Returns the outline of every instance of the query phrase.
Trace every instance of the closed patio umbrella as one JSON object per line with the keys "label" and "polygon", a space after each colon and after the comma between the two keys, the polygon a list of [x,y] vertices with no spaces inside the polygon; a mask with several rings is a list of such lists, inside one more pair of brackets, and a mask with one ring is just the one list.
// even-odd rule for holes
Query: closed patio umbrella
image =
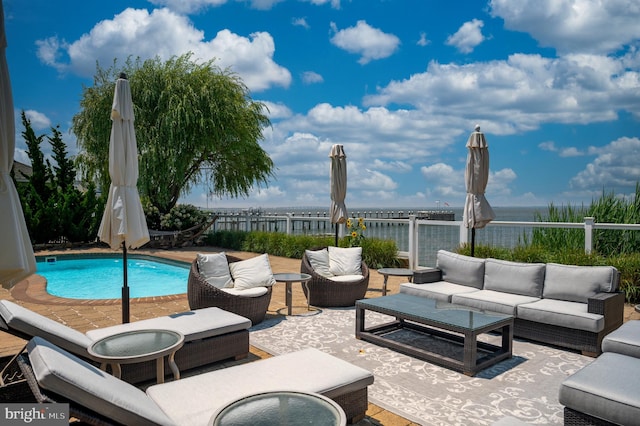
{"label": "closed patio umbrella", "polygon": [[137,145],[134,127],[134,112],[129,82],[122,73],[116,83],[111,115],[112,125],[109,148],[109,172],[111,180],[107,201],[98,234],[99,239],[109,244],[113,250],[122,247],[123,253],[123,282],[122,295],[123,323],[129,322],[129,291],[127,275],[127,249],[140,247],[150,240],[145,217],[137,189],[138,169],[138,158]]}
{"label": "closed patio umbrella", "polygon": [[329,156],[331,160],[330,175],[330,192],[331,196],[330,217],[331,223],[335,224],[335,246],[338,246],[338,225],[346,222],[348,215],[345,202],[347,187],[347,172],[346,155],[342,145],[338,144],[334,144],[331,149]]}
{"label": "closed patio umbrella", "polygon": [[0,250],[0,283],[3,287],[8,288],[36,271],[36,264],[34,254],[17,191],[10,175],[14,161],[15,137],[14,109],[10,79],[5,52],[7,45],[4,22],[3,6],[0,2],[0,165],[0,233],[1,237]]}
{"label": "closed patio umbrella", "polygon": [[488,180],[489,172],[489,155],[488,146],[484,135],[480,130],[480,126],[476,125],[475,130],[469,137],[467,144],[468,152],[465,174],[466,191],[467,193],[463,213],[463,220],[464,224],[467,228],[471,228],[472,237],[471,242],[471,256],[474,256],[475,242],[475,230],[485,227],[489,222],[495,218],[493,210],[484,196]]}

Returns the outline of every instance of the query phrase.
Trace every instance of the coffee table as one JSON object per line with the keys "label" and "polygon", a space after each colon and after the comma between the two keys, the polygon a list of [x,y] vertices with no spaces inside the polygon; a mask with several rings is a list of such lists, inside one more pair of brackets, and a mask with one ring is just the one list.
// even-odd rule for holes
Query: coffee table
{"label": "coffee table", "polygon": [[[463,306],[438,301],[431,299],[401,293],[393,295],[369,299],[364,299],[356,301],[356,338],[394,349],[399,351],[472,376],[481,370],[512,356],[513,324],[514,316],[478,310]],[[448,345],[454,345],[463,349],[462,354],[455,350],[439,353],[429,349],[429,345],[415,346],[416,340],[411,344],[411,339],[403,341],[398,335],[399,330],[410,332],[412,339],[426,339],[431,336]],[[365,326],[365,311],[377,312],[395,317],[394,321],[369,327]],[[501,331],[501,346],[499,346],[477,340],[478,335],[492,331]]]}
{"label": "coffee table", "polygon": [[215,426],[230,426],[255,424],[266,425],[294,425],[299,424],[321,426],[335,426],[346,425],[346,416],[342,408],[334,401],[320,394],[296,391],[271,391],[247,396],[232,402],[214,413],[209,424]]}
{"label": "coffee table", "polygon": [[128,364],[156,360],[156,369],[157,383],[164,383],[164,356],[168,356],[169,365],[176,380],[180,378],[179,370],[174,360],[175,352],[183,346],[184,336],[179,332],[155,329],[128,331],[105,337],[93,343],[88,349],[90,356],[101,363],[101,369],[106,371],[107,364],[111,366],[112,375],[120,378],[121,374],[120,364]]}
{"label": "coffee table", "polygon": [[[311,275],[304,273],[274,273],[273,276],[276,282],[284,282],[286,286],[285,298],[285,302],[287,307],[288,315],[292,315],[292,282],[301,282],[302,285],[306,285],[306,283],[312,279]],[[309,309],[309,303],[306,308]]]}
{"label": "coffee table", "polygon": [[389,276],[393,276],[408,277],[409,282],[411,282],[414,274],[411,269],[403,268],[378,268],[378,273],[382,274],[384,277],[382,292],[382,296],[386,296],[387,292],[387,282]]}

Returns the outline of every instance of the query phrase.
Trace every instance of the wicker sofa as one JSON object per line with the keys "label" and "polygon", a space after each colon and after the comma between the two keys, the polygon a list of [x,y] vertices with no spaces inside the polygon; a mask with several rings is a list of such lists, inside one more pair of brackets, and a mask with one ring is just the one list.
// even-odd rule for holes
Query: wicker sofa
{"label": "wicker sofa", "polygon": [[[216,307],[236,314],[247,318],[251,320],[252,325],[256,325],[264,320],[271,300],[272,292],[272,286],[265,287],[267,291],[263,294],[256,296],[252,294],[244,295],[218,288],[208,283],[205,276],[200,272],[197,258],[192,262],[188,279],[187,296],[190,309],[194,310],[211,307]],[[239,262],[243,259],[226,254],[227,263]]]}
{"label": "wicker sofa", "polygon": [[514,315],[514,335],[525,338],[581,351],[588,355],[594,356],[601,353],[601,343],[603,338],[622,324],[624,307],[624,295],[618,291],[619,272],[612,266],[575,266],[552,264],[510,262],[494,259],[481,259],[440,250],[437,255],[437,268],[414,273],[414,283],[401,283],[400,292],[435,299],[485,310]]}
{"label": "wicker sofa", "polygon": [[[369,269],[364,261],[360,261],[360,267],[361,275],[355,276],[351,279],[345,280],[339,280],[338,277],[330,277],[321,274],[316,271],[312,265],[309,255],[308,249],[302,257],[300,272],[311,275],[311,280],[303,286],[303,290],[309,304],[314,306],[329,307],[343,307],[354,306],[356,301],[365,297],[369,282]],[[321,251],[327,248],[320,248],[311,251]]]}

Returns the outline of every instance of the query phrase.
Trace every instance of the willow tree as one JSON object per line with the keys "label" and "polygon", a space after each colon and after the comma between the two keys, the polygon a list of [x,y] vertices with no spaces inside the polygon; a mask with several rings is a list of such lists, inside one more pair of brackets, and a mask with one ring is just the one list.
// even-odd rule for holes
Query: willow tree
{"label": "willow tree", "polygon": [[248,89],[239,76],[227,69],[221,69],[212,61],[201,63],[193,61],[190,53],[164,61],[158,58],[141,61],[127,61],[122,68],[116,69],[115,65],[107,69],[97,66],[94,85],[83,89],[80,112],[73,117],[72,129],[77,137],[79,149],[78,166],[87,178],[96,180],[101,188],[108,188],[110,180],[108,172],[108,148],[111,125],[110,114],[116,78],[122,72],[126,73],[130,82],[134,107],[136,135],[139,153],[139,192],[163,213],[167,213],[177,202],[180,196],[197,184],[205,183],[211,195],[246,196],[254,185],[266,184],[269,177],[273,176],[273,162],[259,144],[263,137],[263,129],[270,124],[264,104],[252,100]]}

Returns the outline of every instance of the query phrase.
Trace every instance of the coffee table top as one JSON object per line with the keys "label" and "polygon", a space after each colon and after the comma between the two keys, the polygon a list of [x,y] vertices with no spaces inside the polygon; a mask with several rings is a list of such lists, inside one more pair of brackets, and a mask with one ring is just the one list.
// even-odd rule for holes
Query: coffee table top
{"label": "coffee table top", "polygon": [[[251,395],[237,400],[217,411],[212,417],[210,423],[214,426],[228,426],[250,424],[272,425],[301,424],[323,426],[346,425],[346,415],[339,405],[325,396],[315,393],[309,393],[297,391],[272,391]],[[259,412],[259,422],[255,419]]]}
{"label": "coffee table top", "polygon": [[168,330],[152,329],[147,330],[137,330],[129,331],[105,337],[93,343],[88,349],[89,354],[101,360],[106,360],[117,362],[135,361],[136,362],[154,359],[164,354],[170,353],[180,348],[184,342],[184,336],[180,333]]}
{"label": "coffee table top", "polygon": [[414,317],[417,321],[427,320],[449,326],[454,326],[461,329],[472,330],[480,329],[514,317],[504,314],[484,311],[460,305],[453,304],[422,297],[400,293],[388,296],[358,300],[355,306],[366,308],[373,307],[375,311],[391,315],[395,313],[401,313],[405,316]]}

